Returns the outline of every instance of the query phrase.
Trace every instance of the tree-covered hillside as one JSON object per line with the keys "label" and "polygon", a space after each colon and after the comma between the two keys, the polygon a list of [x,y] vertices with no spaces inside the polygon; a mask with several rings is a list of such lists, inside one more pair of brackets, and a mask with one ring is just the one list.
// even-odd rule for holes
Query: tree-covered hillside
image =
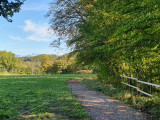
{"label": "tree-covered hillside", "polygon": [[[21,61],[26,61],[37,62],[41,62],[41,60],[45,55],[46,57],[46,54],[41,54],[39,55],[31,56],[19,57],[17,58]],[[59,56],[53,55],[47,55],[50,59],[57,59],[58,57]]]}
{"label": "tree-covered hillside", "polygon": [[[16,57],[15,58],[15,54],[10,52],[4,51],[0,51],[0,74],[12,73],[13,74],[31,74],[35,75],[44,74],[59,74],[63,73],[64,74],[71,73],[75,73],[80,70],[87,70],[91,69],[90,67],[81,65],[76,63],[76,59],[75,56],[64,55],[60,56],[43,54],[34,56]],[[86,71],[86,73],[91,73],[91,71]],[[84,71],[81,72],[84,73]]]}

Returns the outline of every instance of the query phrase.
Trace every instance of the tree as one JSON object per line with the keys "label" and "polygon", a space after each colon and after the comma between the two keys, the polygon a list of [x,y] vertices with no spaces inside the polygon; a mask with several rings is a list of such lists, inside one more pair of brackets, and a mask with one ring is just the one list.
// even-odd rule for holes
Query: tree
{"label": "tree", "polygon": [[47,56],[43,56],[41,61],[41,65],[42,71],[47,71],[51,68],[52,64],[52,63],[49,57]]}
{"label": "tree", "polygon": [[84,23],[86,21],[87,15],[88,13],[86,12],[89,7],[89,5],[95,0],[57,0],[57,2],[56,3],[52,3],[51,2],[49,11],[46,16],[51,18],[50,21],[50,28],[53,32],[53,33],[58,35],[59,37],[60,38],[55,40],[50,44],[54,46],[59,46],[63,39],[64,38],[68,40],[68,41],[79,35],[79,25]]}
{"label": "tree", "polygon": [[18,62],[18,59],[14,56],[16,55],[10,52],[2,51],[0,51],[0,63],[1,71],[6,71],[11,72],[12,71],[13,73],[13,68],[15,68]]}
{"label": "tree", "polygon": [[0,16],[5,17],[3,18],[7,19],[7,21],[11,22],[13,21],[9,18],[11,17],[15,14],[13,13],[16,13],[20,11],[20,8],[22,4],[23,4],[25,0],[16,0],[12,1],[6,0],[1,0],[0,3]]}
{"label": "tree", "polygon": [[[160,31],[160,17],[159,13],[160,9],[160,1],[154,0],[94,0],[86,0],[86,2],[83,0],[69,0],[67,3],[67,0],[58,0],[58,3],[55,4],[58,5],[58,9],[54,9],[56,11],[49,13],[51,16],[55,13],[54,19],[51,19],[51,27],[54,32],[57,32],[60,37],[67,36],[67,42],[69,46],[74,46],[73,52],[76,53],[79,63],[86,65],[94,65],[98,70],[98,76],[103,80],[108,81],[116,85],[120,85],[121,81],[120,82],[118,78],[123,74],[129,76],[137,77],[141,77],[144,81],[151,80],[158,84],[160,83],[159,79],[160,59],[160,37],[159,39]],[[78,15],[76,9],[74,12],[74,8],[78,8]],[[109,77],[115,78],[110,80]],[[51,6],[51,11],[53,8]]]}

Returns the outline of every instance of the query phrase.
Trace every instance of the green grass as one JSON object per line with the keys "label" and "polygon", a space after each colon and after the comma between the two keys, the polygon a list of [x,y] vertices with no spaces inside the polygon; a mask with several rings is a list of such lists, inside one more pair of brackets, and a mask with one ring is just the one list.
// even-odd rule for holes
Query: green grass
{"label": "green grass", "polygon": [[82,108],[81,104],[77,101],[75,96],[71,94],[70,90],[67,87],[67,81],[71,79],[88,76],[90,75],[75,75],[69,74],[71,75],[54,75],[34,76],[30,75],[20,76],[0,76],[0,120],[8,120],[6,119],[15,120],[21,120],[25,119],[34,120],[42,120],[40,119],[47,120],[79,120],[77,119],[84,120],[89,120],[88,116]]}
{"label": "green grass", "polygon": [[138,93],[134,91],[136,90],[130,91],[129,90],[122,88],[114,88],[112,85],[108,84],[102,83],[96,78],[94,78],[90,77],[92,78],[87,78],[82,81],[82,84],[86,86],[88,88],[92,90],[99,91],[106,94],[107,95],[113,97],[122,101],[130,106],[145,112],[152,114],[152,116],[156,119],[160,120],[160,97],[153,95],[153,97],[139,96],[136,94]]}

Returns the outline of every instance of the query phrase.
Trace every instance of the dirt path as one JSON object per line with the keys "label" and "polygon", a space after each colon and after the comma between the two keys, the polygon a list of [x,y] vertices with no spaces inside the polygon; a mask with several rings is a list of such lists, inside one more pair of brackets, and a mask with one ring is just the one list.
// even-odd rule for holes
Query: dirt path
{"label": "dirt path", "polygon": [[126,105],[117,100],[110,98],[112,97],[105,96],[105,95],[98,92],[93,91],[89,90],[85,87],[79,83],[79,79],[75,79],[68,82],[68,86],[74,95],[75,94],[78,98],[78,99],[82,104],[83,105],[86,112],[88,113],[92,120],[153,120],[152,118],[147,115],[144,114],[140,112],[135,111],[135,110],[130,108]]}

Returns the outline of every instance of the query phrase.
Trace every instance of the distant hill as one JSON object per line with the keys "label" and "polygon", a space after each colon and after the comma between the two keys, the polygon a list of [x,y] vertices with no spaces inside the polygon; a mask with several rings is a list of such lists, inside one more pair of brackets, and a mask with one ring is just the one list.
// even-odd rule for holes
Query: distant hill
{"label": "distant hill", "polygon": [[18,57],[19,60],[22,61],[27,61],[36,62],[40,62],[43,56],[47,56],[51,59],[54,60],[55,59],[56,60],[59,56],[52,54],[51,55],[45,54],[41,54],[39,55],[32,55],[34,56],[31,55],[22,57]]}

